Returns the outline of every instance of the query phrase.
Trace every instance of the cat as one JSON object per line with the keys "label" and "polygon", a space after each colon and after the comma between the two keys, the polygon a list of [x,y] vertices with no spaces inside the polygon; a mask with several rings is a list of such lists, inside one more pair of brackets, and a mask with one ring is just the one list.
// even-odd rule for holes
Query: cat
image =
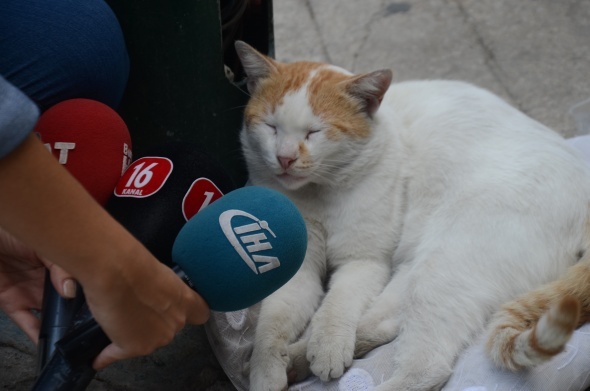
{"label": "cat", "polygon": [[392,340],[397,353],[390,364],[395,369],[390,379],[376,379],[378,390],[424,391],[440,389],[448,379],[458,355],[483,332],[490,319],[502,304],[564,275],[590,245],[590,172],[581,158],[556,133],[523,114],[492,93],[465,82],[436,80],[392,83],[392,71],[383,70],[357,75],[332,65],[312,62],[281,63],[261,54],[242,41],[235,45],[247,78],[247,88],[251,97],[245,109],[240,139],[251,183],[276,189],[289,197],[298,206],[308,226],[308,249],[302,267],[290,281],[262,302],[249,366],[251,391],[280,390],[312,373],[324,381],[341,377],[354,358]]}

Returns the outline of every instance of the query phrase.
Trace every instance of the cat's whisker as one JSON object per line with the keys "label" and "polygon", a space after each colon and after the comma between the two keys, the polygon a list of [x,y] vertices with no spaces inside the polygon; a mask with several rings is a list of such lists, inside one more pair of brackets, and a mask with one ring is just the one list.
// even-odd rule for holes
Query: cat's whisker
{"label": "cat's whisker", "polygon": [[337,164],[326,164],[325,162],[321,162],[323,163],[319,166],[322,168],[327,169],[337,169],[341,168],[345,166],[345,164],[344,162]]}
{"label": "cat's whisker", "polygon": [[234,84],[233,85],[234,87],[249,98],[250,98],[251,100],[252,96],[247,89],[241,88]]}
{"label": "cat's whisker", "polygon": [[320,170],[315,170],[311,175],[312,178],[316,178],[322,180],[323,183],[330,185],[335,185],[338,183],[336,179],[331,176],[326,175],[331,173],[328,172],[324,173]]}
{"label": "cat's whisker", "polygon": [[251,95],[247,93],[246,94],[249,98],[250,103],[252,101],[254,101],[260,103],[265,103],[265,100],[256,95]]}
{"label": "cat's whisker", "polygon": [[229,112],[234,110],[243,109],[248,106],[246,105],[242,105],[238,106],[230,107],[220,111],[220,113],[224,113]]}

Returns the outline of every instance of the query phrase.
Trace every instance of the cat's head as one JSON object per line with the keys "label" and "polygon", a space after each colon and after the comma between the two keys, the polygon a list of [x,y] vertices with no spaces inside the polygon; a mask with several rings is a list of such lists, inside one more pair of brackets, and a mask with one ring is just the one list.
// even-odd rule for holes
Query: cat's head
{"label": "cat's head", "polygon": [[309,183],[326,184],[335,184],[341,171],[345,170],[355,158],[362,146],[371,136],[373,119],[391,82],[391,71],[383,70],[361,75],[353,75],[343,69],[326,64],[309,62],[280,63],[262,54],[243,42],[237,41],[236,48],[247,76],[247,86],[251,96],[244,113],[244,127],[241,134],[241,140],[250,175],[256,182],[277,183],[287,189],[295,190]]}

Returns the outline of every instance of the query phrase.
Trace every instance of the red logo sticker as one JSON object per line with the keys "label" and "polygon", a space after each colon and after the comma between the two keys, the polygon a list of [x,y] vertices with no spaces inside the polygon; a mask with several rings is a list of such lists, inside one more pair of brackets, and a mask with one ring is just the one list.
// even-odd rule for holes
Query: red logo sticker
{"label": "red logo sticker", "polygon": [[183,215],[187,221],[201,210],[216,200],[222,197],[223,193],[219,189],[212,181],[207,178],[202,177],[194,181],[184,197],[182,207]]}
{"label": "red logo sticker", "polygon": [[166,182],[173,169],[173,164],[171,160],[163,157],[144,157],[137,160],[129,166],[119,181],[114,191],[115,196],[124,197],[142,198],[150,196],[158,192]]}

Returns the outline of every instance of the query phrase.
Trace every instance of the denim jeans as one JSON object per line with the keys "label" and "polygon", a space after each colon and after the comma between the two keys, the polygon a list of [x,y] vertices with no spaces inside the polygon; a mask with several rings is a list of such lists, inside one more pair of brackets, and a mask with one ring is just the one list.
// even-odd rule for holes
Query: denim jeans
{"label": "denim jeans", "polygon": [[122,98],[129,72],[129,61],[122,32],[115,15],[107,4],[102,0],[1,0],[0,5],[0,74],[31,98],[42,111],[63,100],[74,98],[86,98],[96,100],[116,108]]}

